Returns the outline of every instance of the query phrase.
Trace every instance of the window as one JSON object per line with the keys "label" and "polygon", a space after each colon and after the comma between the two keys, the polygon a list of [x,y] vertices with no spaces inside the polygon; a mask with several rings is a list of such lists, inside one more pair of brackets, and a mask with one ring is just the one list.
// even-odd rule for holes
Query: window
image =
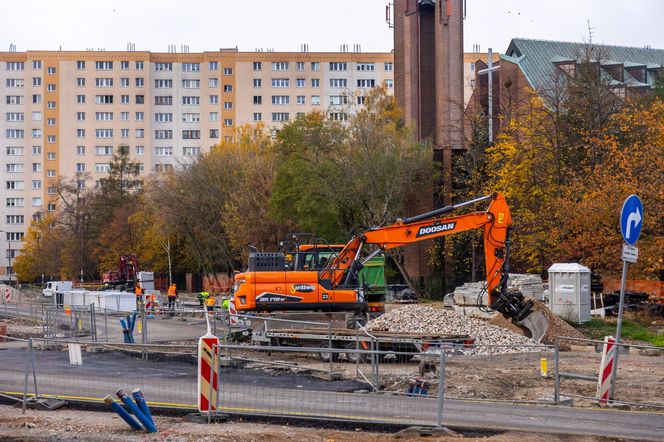
{"label": "window", "polygon": [[348,102],[348,97],[345,95],[337,95],[335,96],[330,96],[329,99],[329,104],[332,105],[346,105]]}
{"label": "window", "polygon": [[25,166],[21,163],[9,163],[7,164],[6,165],[6,172],[11,173],[19,173],[23,172]]}
{"label": "window", "polygon": [[40,190],[42,187],[42,181],[40,180],[32,180],[32,189],[35,190]]}
{"label": "window", "polygon": [[79,138],[84,138],[85,136],[85,129],[76,129],[76,137]]}
{"label": "window", "polygon": [[219,99],[218,95],[210,95],[209,98],[209,103],[212,104],[217,104],[219,103]]}
{"label": "window", "polygon": [[121,131],[121,138],[129,138],[129,134],[130,130],[127,128],[122,128]]}
{"label": "window", "polygon": [[320,96],[316,95],[312,95],[311,98],[311,104],[314,105],[320,105]]}
{"label": "window", "polygon": [[296,62],[296,70],[299,71],[304,71],[305,69],[305,62],[304,62],[298,61],[300,62]]}
{"label": "window", "polygon": [[47,67],[47,74],[56,74],[56,68],[54,67]]}
{"label": "window", "polygon": [[120,86],[123,87],[129,87],[130,78],[122,77],[120,80]]}
{"label": "window", "polygon": [[41,77],[33,77],[32,80],[32,86],[36,87],[41,86],[42,82],[42,81]]}
{"label": "window", "polygon": [[145,112],[139,111],[135,113],[135,117],[136,121],[143,121],[144,119],[144,113]]}
{"label": "window", "polygon": [[130,102],[130,96],[128,95],[121,95],[121,104],[129,104]]}
{"label": "window", "polygon": [[329,65],[329,70],[332,71],[346,71],[347,69],[347,63],[345,62],[330,62]]}
{"label": "window", "polygon": [[262,96],[253,96],[253,104],[258,105],[262,104]]}
{"label": "window", "polygon": [[347,114],[343,112],[330,112],[329,114],[329,118],[334,121],[347,121]]}
{"label": "window", "polygon": [[135,154],[138,155],[144,155],[144,146],[135,146]]}
{"label": "window", "polygon": [[55,92],[56,90],[56,85],[54,84],[48,84],[47,87],[47,91],[51,92]]}
{"label": "window", "polygon": [[98,121],[113,121],[113,112],[96,112],[95,115],[95,120]]}
{"label": "window", "polygon": [[331,79],[329,80],[330,84],[330,87],[334,88],[338,88],[347,87],[347,79]]}
{"label": "window", "polygon": [[219,138],[219,129],[210,129],[209,132],[209,138]]}
{"label": "window", "polygon": [[[76,96],[77,104],[85,104],[86,100],[85,99],[85,95],[78,95]],[[112,96],[110,96],[111,98],[112,101]]]}
{"label": "window", "polygon": [[7,129],[6,132],[6,138],[11,139],[23,139],[24,137],[24,130],[20,129]]}
{"label": "window", "polygon": [[56,210],[56,207],[55,203],[49,203],[47,207],[48,207],[48,211],[52,212]]}
{"label": "window", "polygon": [[290,87],[290,80],[287,78],[273,78],[272,81],[272,87],[280,88],[289,87]]}
{"label": "window", "polygon": [[86,65],[86,62],[84,61],[77,61],[76,64],[76,69],[80,70],[84,70]]}
{"label": "window", "polygon": [[56,107],[56,102],[54,101],[48,101],[47,104],[47,108],[50,109],[55,109]]}
{"label": "window", "polygon": [[47,155],[47,160],[55,160],[56,158],[56,153],[52,152],[49,152]]}
{"label": "window", "polygon": [[136,138],[144,138],[144,134],[145,130],[141,128],[137,129],[136,128],[135,137]]}
{"label": "window", "polygon": [[22,241],[24,236],[24,232],[6,232],[6,240],[9,241]]}
{"label": "window", "polygon": [[224,109],[232,109],[233,107],[233,102],[224,102]]}
{"label": "window", "polygon": [[24,224],[24,215],[7,215],[6,218],[6,224]]}
{"label": "window", "polygon": [[15,147],[11,147],[10,146],[6,147],[6,155],[9,156],[23,156],[24,152],[24,148],[19,146]]}
{"label": "window", "polygon": [[40,69],[42,68],[42,64],[41,60],[33,60],[32,63],[32,68],[35,69]]}
{"label": "window", "polygon": [[260,71],[262,68],[262,63],[260,62],[253,62],[253,70],[256,71]]}
{"label": "window", "polygon": [[95,98],[95,103],[98,104],[113,104],[113,95],[96,95]]}
{"label": "window", "polygon": [[196,156],[200,155],[200,147],[183,147],[183,155],[186,156]]}
{"label": "window", "polygon": [[[48,118],[47,121],[47,125],[50,126],[55,126],[56,124],[56,119],[54,118]],[[41,132],[39,129],[39,133],[37,137],[41,137]],[[35,129],[33,129],[33,137],[35,137]]]}
{"label": "window", "polygon": [[200,113],[183,113],[182,116],[182,121],[186,123],[199,122],[200,120]]}
{"label": "window", "polygon": [[6,104],[10,105],[14,105],[14,104],[18,105],[23,104],[23,96],[19,96],[10,95],[6,96]]}
{"label": "window", "polygon": [[17,87],[21,88],[24,87],[24,80],[22,79],[7,79],[6,82],[7,87]]}
{"label": "window", "polygon": [[111,61],[95,61],[95,66],[97,70],[112,70],[113,68],[113,62]]}
{"label": "window", "polygon": [[357,71],[375,71],[375,64],[373,63],[357,63],[356,67]]}
{"label": "window", "polygon": [[209,87],[213,87],[214,88],[219,87],[219,79],[217,78],[209,78],[208,83]]}
{"label": "window", "polygon": [[258,112],[254,112],[256,113],[253,113],[253,121],[255,122],[262,121],[262,113]]}
{"label": "window", "polygon": [[393,63],[391,62],[385,62],[384,65],[384,70],[388,72],[394,71],[393,70]]}
{"label": "window", "polygon": [[391,79],[386,79],[385,82],[386,87],[389,88],[393,88],[393,80]]}
{"label": "window", "polygon": [[155,63],[155,71],[172,71],[172,63]]}
{"label": "window", "polygon": [[233,74],[233,72],[232,68],[227,67],[222,71],[224,71],[224,75],[229,76]]}
{"label": "window", "polygon": [[21,113],[15,112],[17,113],[6,113],[6,121],[11,122],[17,122],[24,121],[24,113],[20,112]]}
{"label": "window", "polygon": [[77,146],[76,149],[76,153],[78,156],[82,156],[85,155],[85,146]]}
{"label": "window", "polygon": [[95,163],[95,172],[100,173],[106,173],[110,171],[110,165],[107,163]]}
{"label": "window", "polygon": [[304,88],[306,83],[304,78],[299,78],[297,79],[296,80],[296,87],[298,88]]}
{"label": "window", "polygon": [[199,105],[200,103],[200,97],[196,96],[183,96],[182,99],[182,104],[185,105]]}
{"label": "window", "polygon": [[24,181],[6,181],[6,189],[9,190],[24,190]]}
{"label": "window", "polygon": [[233,91],[233,86],[231,85],[224,85],[223,88],[223,92],[229,93]]}
{"label": "window", "polygon": [[297,104],[300,105],[304,105],[305,103],[305,96],[297,96],[296,99]]}
{"label": "window", "polygon": [[77,163],[76,166],[76,172],[85,172],[85,163]]}
{"label": "window", "polygon": [[113,78],[96,78],[95,81],[95,85],[98,87],[112,87],[113,85]]}
{"label": "window", "polygon": [[95,146],[95,154],[97,155],[104,156],[108,156],[113,155],[113,146]]}
{"label": "window", "polygon": [[171,164],[155,164],[154,167],[155,172],[159,173],[166,172],[167,172],[173,169],[173,165]]}
{"label": "window", "polygon": [[182,70],[186,72],[196,72],[200,71],[200,63],[182,63]]}
{"label": "window", "polygon": [[217,112],[210,112],[209,115],[209,121],[213,122],[218,121],[219,121],[219,113]]}
{"label": "window", "polygon": [[42,170],[42,164],[40,163],[32,163],[32,171],[35,172],[41,172]]}
{"label": "window", "polygon": [[320,69],[320,63],[318,62],[311,62],[311,70],[314,71],[319,71]]}
{"label": "window", "polygon": [[253,86],[254,88],[258,88],[262,87],[262,80],[260,79],[253,79]]}
{"label": "window", "polygon": [[9,207],[23,207],[24,205],[24,198],[6,198],[6,206]]}
{"label": "window", "polygon": [[9,71],[22,70],[20,71],[24,70],[24,62],[7,62],[6,65],[6,69]]}
{"label": "window", "polygon": [[145,95],[136,95],[135,98],[135,103],[138,104],[144,104],[145,97],[143,96]]}
{"label": "window", "polygon": [[200,88],[200,80],[190,79],[186,79],[182,80],[182,87],[188,89],[196,89]]}
{"label": "window", "polygon": [[135,69],[138,70],[143,70],[144,68],[144,62],[142,61],[136,61],[135,64]]}
{"label": "window", "polygon": [[233,124],[233,119],[224,119],[224,126],[232,126]]}
{"label": "window", "polygon": [[32,121],[42,121],[42,113],[38,111],[34,111],[36,112],[32,112]]}
{"label": "window", "polygon": [[41,138],[42,136],[42,130],[40,129],[32,129],[32,138]]}
{"label": "window", "polygon": [[155,105],[172,105],[172,96],[155,96]]}
{"label": "window", "polygon": [[173,114],[171,113],[155,113],[155,122],[172,122],[173,120]]}
{"label": "window", "polygon": [[95,133],[96,138],[113,138],[113,129],[97,129],[96,128]]}
{"label": "window", "polygon": [[289,62],[272,62],[272,70],[275,71],[285,71],[289,70]]}
{"label": "window", "polygon": [[84,112],[76,112],[76,120],[79,121],[85,121],[86,113]]}
{"label": "window", "polygon": [[144,87],[144,78],[142,77],[136,77],[135,80],[135,86],[138,87]]}
{"label": "window", "polygon": [[357,100],[356,101],[358,105],[364,105],[366,101],[366,96],[357,96]]}
{"label": "window", "polygon": [[41,155],[42,151],[42,150],[41,146],[35,145],[36,146],[32,146],[32,154],[35,155]]}
{"label": "window", "polygon": [[279,122],[288,121],[289,119],[289,113],[283,112],[278,112],[276,113],[272,113],[272,121],[275,122]]}
{"label": "window", "polygon": [[173,80],[169,79],[156,79],[155,82],[155,88],[159,89],[164,88],[172,88],[172,86]]}
{"label": "window", "polygon": [[357,87],[360,88],[371,88],[375,87],[375,80],[373,79],[358,79],[357,82]]}
{"label": "window", "polygon": [[287,95],[272,95],[272,104],[290,104],[290,97]]}
{"label": "window", "polygon": [[129,61],[121,61],[121,70],[128,70],[129,68]]}
{"label": "window", "polygon": [[172,156],[173,154],[173,148],[171,147],[155,147],[154,150],[154,155],[157,156]]}
{"label": "window", "polygon": [[[33,94],[32,97],[32,103],[35,104],[39,104],[42,102],[42,98],[40,94]],[[20,103],[12,103],[15,104],[22,104]],[[22,102],[22,97],[20,97],[21,99],[20,101]],[[6,103],[9,104],[13,104],[11,103]]]}
{"label": "window", "polygon": [[209,64],[209,70],[212,71],[217,71],[219,68],[219,63],[216,61],[210,61]]}
{"label": "window", "polygon": [[33,197],[32,200],[32,207],[38,207],[42,206],[42,198],[40,197]]}
{"label": "window", "polygon": [[173,137],[173,131],[171,130],[155,130],[155,134],[154,138],[157,139],[172,139]]}
{"label": "window", "polygon": [[200,139],[200,130],[183,130],[182,133],[182,139]]}
{"label": "window", "polygon": [[123,111],[122,113],[121,111],[121,121],[129,121],[130,119],[130,112]]}
{"label": "window", "polygon": [[54,135],[48,135],[47,138],[47,143],[52,144],[54,144],[56,141],[56,136]]}

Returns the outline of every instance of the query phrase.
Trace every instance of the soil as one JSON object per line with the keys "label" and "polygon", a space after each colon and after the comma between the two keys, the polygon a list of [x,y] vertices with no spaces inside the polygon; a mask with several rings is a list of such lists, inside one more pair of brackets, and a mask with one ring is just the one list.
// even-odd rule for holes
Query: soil
{"label": "soil", "polygon": [[[278,442],[352,442],[413,441],[432,442],[458,440],[456,436],[438,436],[422,437],[418,435],[397,436],[394,429],[392,433],[371,432],[358,428],[346,430],[313,428],[283,425],[276,425],[237,420],[232,420],[225,423],[208,425],[188,422],[181,417],[165,416],[153,416],[159,432],[154,434],[138,433],[130,431],[129,427],[114,413],[63,409],[52,411],[27,410],[24,416],[19,408],[0,404],[0,439],[12,441],[41,441],[62,440],[111,441],[216,441],[251,442],[273,441]],[[536,442],[567,441],[572,438],[514,432],[505,432],[494,434],[470,433],[463,436],[463,440],[503,442],[517,440],[527,440]],[[574,441],[599,441],[604,439],[585,437],[574,437]]]}
{"label": "soil", "polygon": [[44,330],[41,321],[31,320],[33,319],[13,318],[12,319],[0,320],[0,325],[7,325],[7,336],[22,339],[27,339],[31,337],[43,337]]}

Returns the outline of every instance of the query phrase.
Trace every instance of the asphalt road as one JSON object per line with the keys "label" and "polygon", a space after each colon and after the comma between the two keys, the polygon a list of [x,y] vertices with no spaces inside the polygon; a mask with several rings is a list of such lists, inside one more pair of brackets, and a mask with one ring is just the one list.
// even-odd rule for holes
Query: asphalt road
{"label": "asphalt road", "polygon": [[[277,371],[264,372],[257,370],[224,368],[221,372],[220,393],[222,409],[228,412],[247,414],[271,414],[295,417],[312,416],[312,417],[421,425],[436,424],[437,402],[435,398],[418,398],[384,394],[352,393],[363,385],[353,381],[330,382],[319,380],[305,374],[281,373]],[[120,352],[102,353],[83,353],[83,366],[69,366],[67,352],[49,351],[37,351],[36,356],[39,392],[67,397],[100,398],[121,388],[129,390],[135,387],[143,388],[148,401],[162,405],[191,406],[196,403],[197,388],[195,376],[196,366],[186,361],[143,361]],[[545,406],[532,406],[452,400],[445,400],[443,425],[451,427],[503,430],[514,430],[556,434],[587,435],[645,440],[664,440],[664,414]],[[26,351],[19,349],[0,350],[0,392],[17,392],[22,390]]]}

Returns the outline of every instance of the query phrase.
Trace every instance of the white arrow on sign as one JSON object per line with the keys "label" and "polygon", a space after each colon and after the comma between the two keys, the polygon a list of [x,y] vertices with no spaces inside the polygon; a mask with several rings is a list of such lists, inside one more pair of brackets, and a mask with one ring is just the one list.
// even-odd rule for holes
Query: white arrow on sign
{"label": "white arrow on sign", "polygon": [[629,215],[627,219],[625,237],[629,239],[631,236],[631,226],[633,222],[635,228],[638,226],[642,219],[642,217],[639,211],[638,207],[637,207],[635,212],[631,212]]}

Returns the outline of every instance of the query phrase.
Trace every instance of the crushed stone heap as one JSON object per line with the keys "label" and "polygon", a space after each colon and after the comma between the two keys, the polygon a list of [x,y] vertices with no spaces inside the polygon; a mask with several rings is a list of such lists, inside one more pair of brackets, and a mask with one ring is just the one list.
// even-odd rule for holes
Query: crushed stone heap
{"label": "crushed stone heap", "polygon": [[[407,305],[395,309],[367,323],[367,329],[371,331],[386,331],[408,333],[422,333],[448,335],[467,335],[473,338],[478,347],[472,351],[464,353],[483,354],[497,354],[544,351],[544,347],[528,347],[538,344],[531,339],[506,329],[488,324],[480,320],[463,316],[452,311],[417,305]],[[517,347],[482,347],[482,345],[509,345]]]}

